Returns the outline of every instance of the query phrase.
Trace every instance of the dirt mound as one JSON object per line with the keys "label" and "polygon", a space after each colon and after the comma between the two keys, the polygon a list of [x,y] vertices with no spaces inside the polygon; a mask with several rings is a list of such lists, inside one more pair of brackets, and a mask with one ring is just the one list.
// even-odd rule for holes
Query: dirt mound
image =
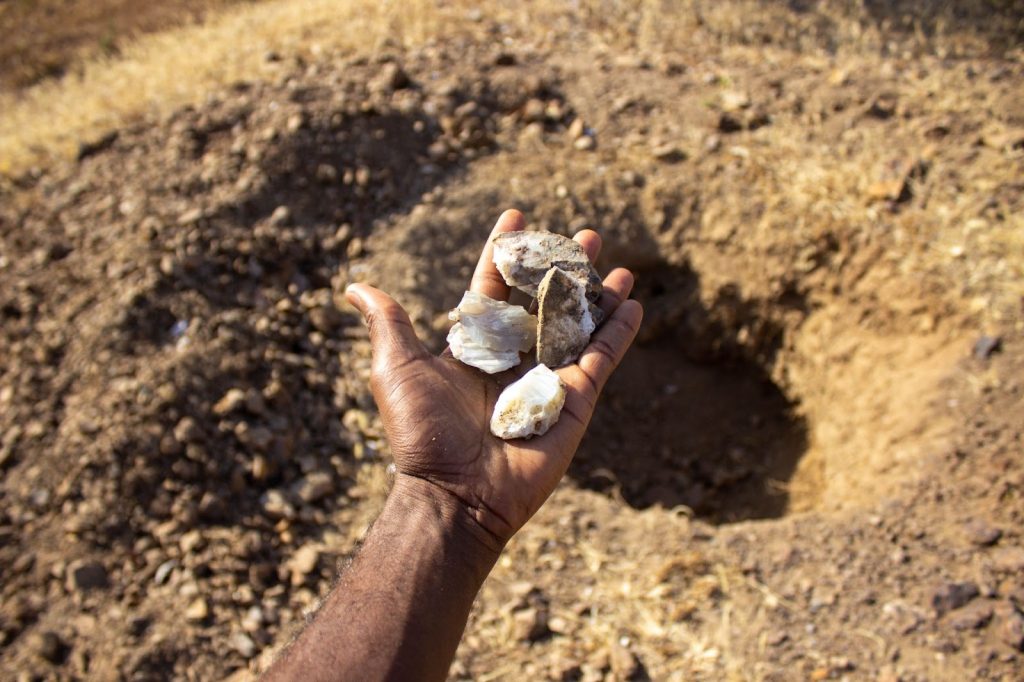
{"label": "dirt mound", "polygon": [[[611,383],[565,485],[535,522],[516,538],[480,599],[452,675],[457,678],[670,679],[686,677],[956,679],[971,672],[994,678],[1021,673],[1020,468],[1011,455],[1021,438],[1019,292],[996,284],[1016,267],[1010,237],[1024,207],[1016,101],[1024,73],[1017,62],[919,60],[900,64],[861,56],[837,63],[790,52],[737,46],[712,57],[684,52],[632,59],[585,41],[573,56],[482,41],[412,51],[372,60],[334,56],[288,64],[273,83],[240,83],[199,107],[126,129],[6,199],[0,213],[0,354],[8,360],[0,377],[3,482],[0,508],[3,666],[43,677],[212,678],[260,666],[314,607],[384,499],[387,451],[366,385],[370,351],[361,324],[336,296],[349,281],[372,281],[403,301],[424,337],[438,349],[490,222],[506,206],[522,208],[534,226],[567,234],[591,226],[606,239],[600,266],[630,266],[647,313],[641,339]],[[1001,354],[970,346],[984,330],[1003,334]]]}

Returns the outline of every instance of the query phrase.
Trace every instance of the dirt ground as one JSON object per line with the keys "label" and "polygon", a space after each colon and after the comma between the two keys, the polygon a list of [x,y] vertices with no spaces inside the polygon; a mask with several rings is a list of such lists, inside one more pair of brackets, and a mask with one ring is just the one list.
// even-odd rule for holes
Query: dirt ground
{"label": "dirt ground", "polygon": [[0,665],[15,679],[250,679],[291,639],[352,556],[386,495],[388,451],[367,385],[369,346],[360,320],[338,295],[349,281],[370,281],[406,305],[423,337],[438,350],[488,230],[502,208],[519,207],[532,226],[568,234],[590,226],[606,240],[598,268],[630,267],[647,314],[639,340],[608,387],[568,476],[536,519],[513,540],[477,601],[451,674],[452,680],[1016,680],[1024,676],[1024,223],[1024,64],[1018,51],[951,56],[900,50],[831,54],[799,44],[703,36],[655,50],[625,50],[583,30],[569,14],[540,35],[479,16],[471,33],[385,54],[268,55],[268,78],[226,86],[199,106],[147,117],[80,148],[79,160],[20,178],[0,198]]}

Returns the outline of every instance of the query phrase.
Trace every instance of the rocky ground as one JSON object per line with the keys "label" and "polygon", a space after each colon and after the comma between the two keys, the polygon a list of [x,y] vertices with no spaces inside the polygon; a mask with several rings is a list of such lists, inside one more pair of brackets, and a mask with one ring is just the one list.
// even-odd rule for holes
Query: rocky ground
{"label": "rocky ground", "polygon": [[324,54],[316,62],[268,55],[270,77],[215,93],[203,106],[144,121],[82,146],[77,163],[22,178],[0,202],[0,559],[0,667],[19,679],[247,679],[288,642],[355,550],[386,494],[388,453],[366,382],[370,354],[364,328],[338,295],[348,281],[373,281],[405,303],[423,336],[438,350],[490,225],[503,207],[519,207],[533,226],[565,233],[591,226],[606,238],[600,265],[633,268],[647,313],[640,340],[609,387],[570,474],[537,519],[515,539],[479,597],[451,679],[857,679],[902,680],[1019,679],[1024,673],[1024,477],[1020,462],[1024,403],[1020,219],[1024,212],[1024,65],[1012,58],[829,56],[743,43],[626,55],[579,34],[570,55],[557,37],[531,38],[483,21],[480,36],[370,58]]}

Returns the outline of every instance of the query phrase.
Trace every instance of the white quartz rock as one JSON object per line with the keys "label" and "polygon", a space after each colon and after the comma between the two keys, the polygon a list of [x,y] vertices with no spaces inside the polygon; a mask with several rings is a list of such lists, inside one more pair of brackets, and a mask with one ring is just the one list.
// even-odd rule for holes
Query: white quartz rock
{"label": "white quartz rock", "polygon": [[458,307],[449,313],[449,318],[456,323],[450,331],[447,339],[455,358],[488,373],[496,373],[520,364],[520,353],[529,351],[536,342],[537,318],[526,311],[523,307],[496,300],[475,292],[466,292]]}
{"label": "white quartz rock", "polygon": [[501,233],[493,239],[493,262],[507,284],[517,288],[532,296],[537,296],[539,283],[552,267],[557,267],[585,286],[588,300],[596,302],[602,291],[601,279],[582,246],[572,239],[550,232],[517,232]]}
{"label": "white quartz rock", "polygon": [[543,435],[557,422],[566,397],[565,386],[560,377],[545,365],[541,364],[528,372],[521,378],[504,389],[497,400],[490,424],[492,434],[503,439],[527,438],[536,435]]}

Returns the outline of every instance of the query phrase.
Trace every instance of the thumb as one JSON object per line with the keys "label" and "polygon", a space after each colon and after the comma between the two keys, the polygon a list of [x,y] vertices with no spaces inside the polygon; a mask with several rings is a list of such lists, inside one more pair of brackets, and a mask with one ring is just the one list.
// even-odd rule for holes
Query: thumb
{"label": "thumb", "polygon": [[345,294],[347,301],[355,307],[363,316],[368,326],[375,364],[380,369],[399,366],[419,357],[425,356],[427,352],[418,339],[407,313],[395,300],[385,293],[371,286],[363,284],[352,284],[347,287]]}

